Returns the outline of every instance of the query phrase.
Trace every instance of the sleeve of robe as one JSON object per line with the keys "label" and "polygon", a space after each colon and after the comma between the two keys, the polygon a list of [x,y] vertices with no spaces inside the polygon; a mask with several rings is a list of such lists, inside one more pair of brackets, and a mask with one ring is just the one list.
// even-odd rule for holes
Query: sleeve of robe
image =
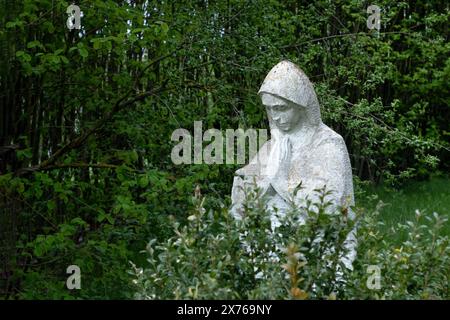
{"label": "sleeve of robe", "polygon": [[329,200],[332,204],[328,209],[328,211],[336,210],[340,206],[348,207],[354,204],[353,194],[352,173],[350,161],[346,147],[342,137],[338,135],[334,135],[319,142],[315,148],[306,168],[298,168],[299,176],[303,187],[297,195],[297,199],[304,199],[307,197],[314,202],[318,201],[318,196],[314,189],[323,189],[326,185],[326,189],[333,193],[324,199]]}
{"label": "sleeve of robe", "polygon": [[[308,198],[315,202],[319,200],[317,194],[312,190],[323,188],[325,185],[327,190],[331,190],[332,194],[324,199],[330,200],[332,205],[327,208],[326,212],[332,212],[339,209],[339,207],[347,207],[348,217],[353,220],[354,214],[349,206],[354,206],[352,172],[350,161],[344,140],[341,136],[337,135],[325,139],[318,144],[309,165],[307,177],[303,182],[304,187],[297,195],[297,199],[304,199],[308,194]],[[348,249],[348,253],[340,259],[347,268],[352,269],[352,263],[356,257],[356,228],[348,233],[344,246]]]}
{"label": "sleeve of robe", "polygon": [[264,180],[262,176],[269,151],[271,142],[267,141],[253,158],[249,164],[240,169],[235,172],[231,194],[232,205],[231,210],[232,215],[237,219],[242,218],[243,208],[243,204],[245,200],[245,194],[244,190],[247,188],[257,186],[263,190],[263,193],[267,187],[263,182]]}

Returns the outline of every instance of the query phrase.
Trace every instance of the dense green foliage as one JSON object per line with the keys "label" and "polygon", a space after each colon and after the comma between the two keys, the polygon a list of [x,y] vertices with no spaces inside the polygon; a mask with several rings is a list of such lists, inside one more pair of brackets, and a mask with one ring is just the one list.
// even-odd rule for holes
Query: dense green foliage
{"label": "dense green foliage", "polygon": [[[421,213],[432,215],[435,212],[448,215],[450,211],[450,194],[448,190],[450,183],[449,179],[435,177],[428,181],[411,181],[403,185],[402,188],[394,188],[383,185],[379,186],[361,186],[356,202],[360,206],[369,211],[377,206],[381,202],[383,203],[380,209],[379,219],[385,222],[385,230],[399,223],[404,224],[409,220],[413,220],[416,209],[420,208]],[[443,226],[443,232],[450,236],[450,223]],[[404,240],[404,236],[401,232],[395,235],[395,239],[400,240]]]}
{"label": "dense green foliage", "polygon": [[[195,208],[187,225],[180,227],[179,223],[173,223],[175,235],[159,245],[152,239],[147,247],[149,268],[138,268],[133,265],[133,272],[137,289],[136,298],[155,299],[327,299],[450,299],[450,237],[442,233],[442,227],[449,220],[437,214],[423,216],[417,209],[414,219],[403,224],[396,225],[388,232],[383,231],[385,224],[378,219],[379,207],[373,212],[359,212],[354,220],[348,218],[345,207],[332,214],[325,213],[329,193],[320,190],[320,203],[310,203],[304,208],[294,206],[278,228],[271,229],[270,216],[265,210],[264,198],[257,193],[248,193],[243,220],[238,221],[231,217],[228,210],[206,212],[202,205],[204,199],[194,198]],[[342,257],[349,253],[345,245],[346,236],[357,225],[358,254],[351,270],[344,267]],[[402,230],[407,233],[406,239],[394,247],[388,239]],[[372,266],[380,269],[379,287],[372,286]],[[303,208],[307,213],[306,224],[298,223],[298,217]]]}
{"label": "dense green foliage", "polygon": [[[54,0],[0,1],[0,295],[9,298],[133,298],[135,290],[127,273],[130,260],[141,266],[148,264],[140,252],[152,238],[163,245],[176,236],[172,219],[184,226],[194,207],[189,197],[198,184],[206,198],[204,207],[221,213],[221,206],[228,206],[233,173],[238,165],[174,165],[171,161],[171,134],[177,127],[192,130],[194,121],[202,119],[204,128],[268,128],[267,120],[256,93],[268,70],[282,59],[289,59],[302,67],[315,84],[321,104],[324,122],[343,136],[350,152],[354,174],[359,180],[398,186],[409,178],[423,179],[449,170],[449,105],[450,51],[448,26],[450,13],[447,1],[377,1],[382,10],[382,32],[368,31],[366,24],[368,3],[361,1],[274,1],[205,1],[91,0],[75,1],[83,13],[80,30],[68,30],[66,26],[68,1]],[[82,290],[66,290],[66,267],[73,264],[79,265],[82,271]],[[239,293],[250,291],[251,283]]]}

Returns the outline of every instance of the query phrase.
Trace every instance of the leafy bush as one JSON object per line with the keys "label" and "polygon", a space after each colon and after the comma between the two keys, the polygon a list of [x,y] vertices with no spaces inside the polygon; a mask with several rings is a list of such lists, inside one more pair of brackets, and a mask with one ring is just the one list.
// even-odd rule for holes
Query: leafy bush
{"label": "leafy bush", "polygon": [[[307,299],[446,299],[450,298],[450,246],[448,237],[440,235],[440,229],[447,220],[434,213],[430,218],[416,211],[416,220],[398,225],[389,231],[394,234],[400,231],[407,232],[407,237],[400,247],[391,247],[389,239],[391,233],[383,233],[382,223],[377,218],[382,202],[374,212],[362,212],[357,209],[355,219],[348,219],[348,208],[341,208],[334,213],[327,213],[326,209],[330,203],[327,199],[329,193],[324,190],[316,190],[319,194],[319,201],[315,203],[308,202],[304,207],[293,206],[279,227],[272,228],[269,214],[265,209],[265,200],[257,191],[247,193],[243,220],[235,220],[225,207],[217,211],[206,211],[203,206],[205,198],[193,197],[195,208],[184,225],[172,218],[174,236],[164,242],[150,241],[145,252],[148,256],[148,265],[142,268],[132,264],[133,281],[137,289],[136,299]],[[357,256],[351,270],[343,265],[343,256],[349,252],[345,245],[346,235],[357,227]],[[368,285],[371,274],[368,270],[368,266],[377,266],[381,272],[380,288],[370,289]],[[306,212],[306,223],[299,223],[300,212]],[[424,219],[432,222],[432,227],[421,223]]]}

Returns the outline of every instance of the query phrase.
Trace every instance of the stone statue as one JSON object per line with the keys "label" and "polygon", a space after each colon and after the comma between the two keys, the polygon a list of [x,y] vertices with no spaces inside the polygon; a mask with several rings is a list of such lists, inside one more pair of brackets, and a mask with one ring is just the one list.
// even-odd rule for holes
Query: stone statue
{"label": "stone statue", "polygon": [[[300,206],[307,197],[313,201],[317,194],[312,190],[322,188],[326,185],[327,190],[333,190],[331,197],[327,197],[333,204],[327,210],[332,210],[339,206],[350,206],[354,204],[353,186],[351,165],[345,143],[342,137],[323,123],[321,119],[320,108],[313,85],[303,71],[296,65],[288,61],[282,61],[272,68],[266,77],[258,93],[266,110],[270,125],[271,139],[262,146],[255,157],[251,159],[248,165],[236,171],[232,191],[232,213],[237,219],[243,214],[242,205],[244,198],[243,188],[256,184],[268,198],[267,206],[271,213],[272,228],[278,225],[280,216],[284,214],[289,207],[289,198],[301,182],[301,188],[296,194],[295,200]],[[272,210],[275,206],[279,210]]]}

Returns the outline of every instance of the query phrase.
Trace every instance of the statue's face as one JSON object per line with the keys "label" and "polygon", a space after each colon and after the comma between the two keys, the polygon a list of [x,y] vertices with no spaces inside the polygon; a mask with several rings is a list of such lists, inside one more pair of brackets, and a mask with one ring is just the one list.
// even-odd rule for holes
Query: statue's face
{"label": "statue's face", "polygon": [[262,102],[266,109],[268,113],[273,120],[278,129],[282,131],[287,133],[292,131],[298,127],[303,114],[302,109],[292,104],[287,101],[277,97],[270,94],[262,94]]}

